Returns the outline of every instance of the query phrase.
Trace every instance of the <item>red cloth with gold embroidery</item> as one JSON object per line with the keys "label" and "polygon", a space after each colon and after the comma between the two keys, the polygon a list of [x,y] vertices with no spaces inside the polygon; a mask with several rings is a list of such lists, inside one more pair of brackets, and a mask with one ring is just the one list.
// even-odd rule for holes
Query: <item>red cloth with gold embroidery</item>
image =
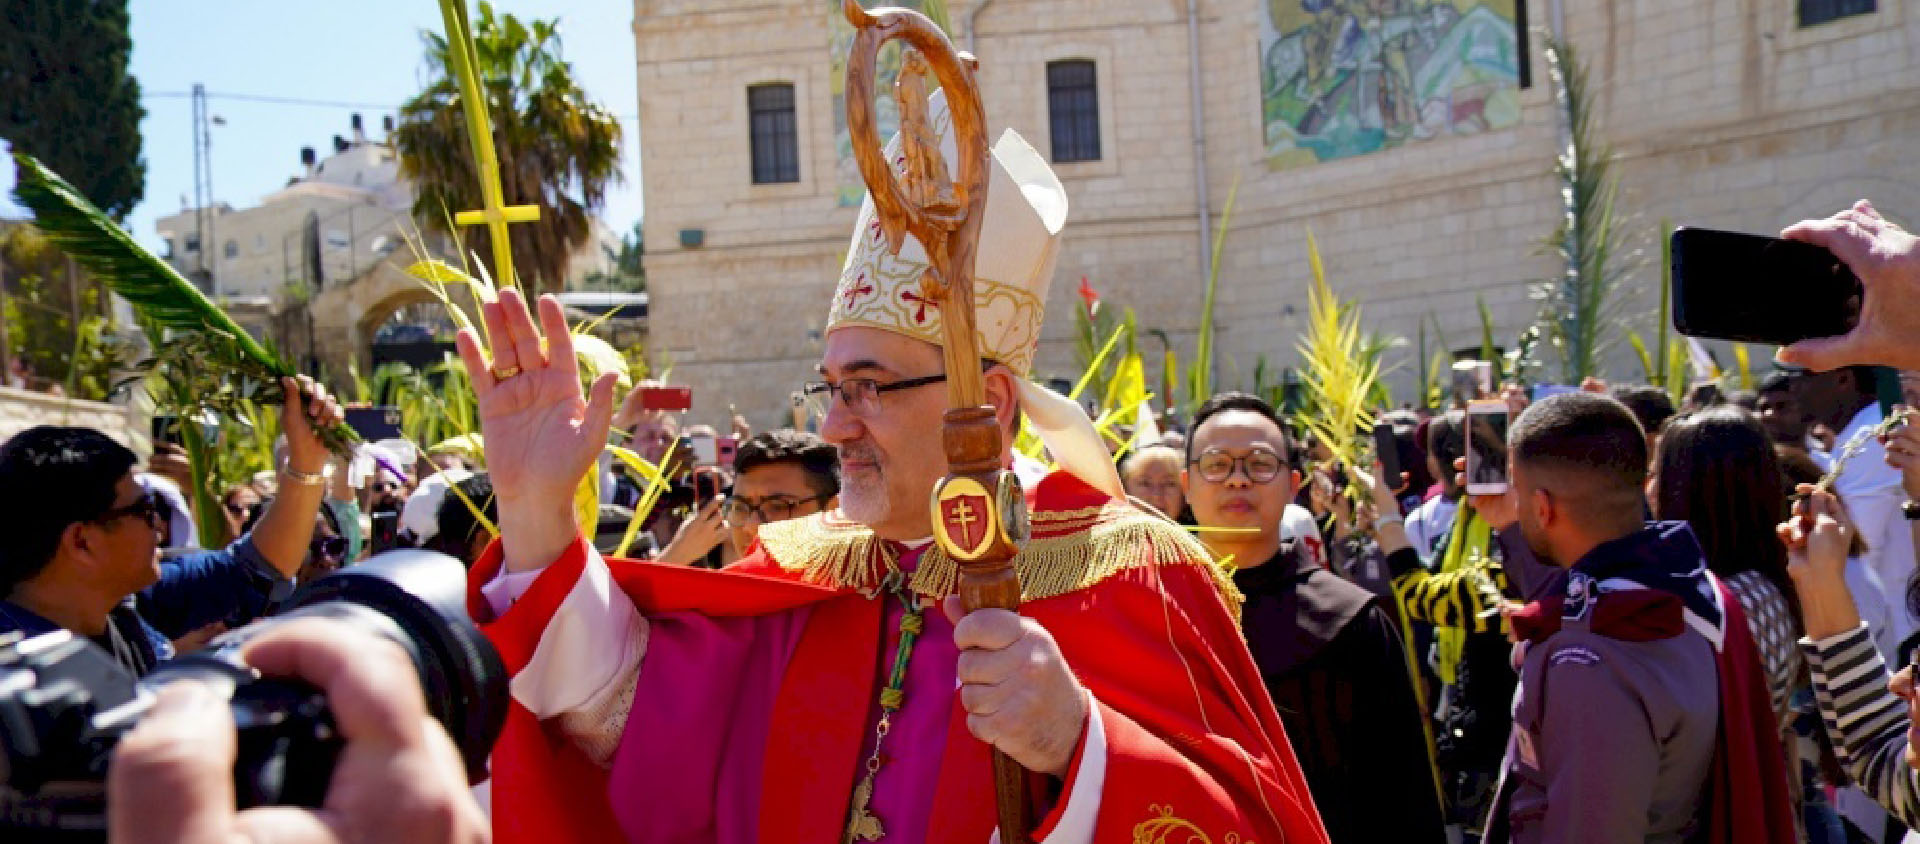
{"label": "red cloth with gold embroidery", "polygon": [[[1272,704],[1245,646],[1222,578],[1186,532],[1056,471],[1031,494],[1034,537],[1017,563],[1030,589],[1020,612],[1045,626],[1095,701],[1108,748],[1094,841],[1326,842],[1326,836]],[[764,545],[723,573],[609,559],[614,579],[645,615],[690,610],[714,616],[750,616],[815,605],[783,677],[765,751],[758,834],[761,841],[838,842],[844,827],[863,737],[872,727],[861,719],[876,683],[871,656],[879,647],[878,603],[843,585],[817,585],[821,572],[806,560],[778,559]],[[493,758],[492,809],[496,838],[502,842],[618,840],[622,836],[609,807],[606,772],[595,766],[552,724],[542,724],[516,702]],[[927,841],[983,844],[992,833],[994,816],[988,747],[968,734],[956,694]],[[548,621],[577,579],[587,556],[578,542],[500,618],[483,625],[513,673],[530,661]],[[472,609],[480,620],[492,617],[477,588],[492,579],[501,562],[496,545],[473,570]],[[1058,819],[1049,815],[1035,837],[1043,837]]]}

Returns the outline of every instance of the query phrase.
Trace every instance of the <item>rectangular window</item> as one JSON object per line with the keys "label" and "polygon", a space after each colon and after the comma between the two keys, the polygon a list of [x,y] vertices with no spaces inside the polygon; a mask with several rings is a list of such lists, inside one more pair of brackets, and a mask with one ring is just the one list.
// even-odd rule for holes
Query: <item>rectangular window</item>
{"label": "rectangular window", "polygon": [[756,184],[791,183],[799,182],[799,169],[794,90],[791,84],[778,83],[752,86],[748,88],[752,169],[752,181]]}
{"label": "rectangular window", "polygon": [[1065,60],[1048,63],[1047,70],[1052,160],[1057,163],[1095,161],[1101,159],[1101,148],[1095,63],[1089,60]]}
{"label": "rectangular window", "polygon": [[1877,0],[1798,0],[1798,18],[1800,27],[1808,27],[1826,23],[1850,16],[1874,13],[1877,8]]}

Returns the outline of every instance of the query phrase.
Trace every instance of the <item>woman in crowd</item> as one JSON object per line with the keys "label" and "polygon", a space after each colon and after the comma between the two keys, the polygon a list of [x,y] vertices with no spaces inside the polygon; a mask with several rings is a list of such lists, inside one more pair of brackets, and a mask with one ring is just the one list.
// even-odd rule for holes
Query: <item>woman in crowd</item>
{"label": "woman in crowd", "polygon": [[1649,483],[1650,499],[1656,519],[1689,522],[1705,554],[1709,569],[1726,583],[1740,602],[1761,658],[1772,704],[1783,733],[1794,717],[1788,702],[1802,680],[1803,664],[1795,643],[1801,634],[1796,594],[1787,569],[1787,550],[1764,528],[1781,520],[1788,507],[1783,474],[1768,436],[1753,416],[1735,406],[1721,405],[1671,421],[1663,432]]}

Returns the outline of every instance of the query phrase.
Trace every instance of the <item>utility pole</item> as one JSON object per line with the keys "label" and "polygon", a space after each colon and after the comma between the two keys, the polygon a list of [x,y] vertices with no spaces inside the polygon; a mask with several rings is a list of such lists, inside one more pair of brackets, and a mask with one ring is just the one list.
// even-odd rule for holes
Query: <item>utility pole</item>
{"label": "utility pole", "polygon": [[194,201],[196,221],[196,236],[199,240],[198,261],[198,280],[212,298],[218,299],[217,262],[207,256],[216,248],[216,218],[210,160],[211,126],[225,124],[222,118],[210,114],[204,85],[196,82],[192,89],[192,124],[194,159]]}

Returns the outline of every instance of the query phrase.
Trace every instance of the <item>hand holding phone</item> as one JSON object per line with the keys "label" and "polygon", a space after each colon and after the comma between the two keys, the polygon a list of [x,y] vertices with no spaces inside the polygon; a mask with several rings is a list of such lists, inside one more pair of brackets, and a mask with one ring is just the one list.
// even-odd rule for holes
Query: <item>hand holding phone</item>
{"label": "hand holding phone", "polygon": [[1682,227],[1671,234],[1673,324],[1680,333],[1695,337],[1784,345],[1806,339],[1844,335],[1851,331],[1861,315],[1865,297],[1859,278],[1828,249],[1810,243],[1732,232]]}
{"label": "hand holding phone", "polygon": [[691,409],[691,387],[665,387],[641,387],[641,409],[659,411],[686,411]]}
{"label": "hand holding phone", "polygon": [[1467,406],[1467,435],[1465,465],[1466,492],[1470,495],[1498,495],[1506,492],[1509,485],[1507,469],[1507,432],[1509,421],[1509,408],[1504,400],[1476,400]]}
{"label": "hand holding phone", "polygon": [[1393,491],[1402,485],[1401,476],[1404,470],[1401,464],[1397,440],[1395,436],[1392,423],[1382,423],[1374,424],[1373,437],[1376,457],[1381,468],[1379,482]]}

